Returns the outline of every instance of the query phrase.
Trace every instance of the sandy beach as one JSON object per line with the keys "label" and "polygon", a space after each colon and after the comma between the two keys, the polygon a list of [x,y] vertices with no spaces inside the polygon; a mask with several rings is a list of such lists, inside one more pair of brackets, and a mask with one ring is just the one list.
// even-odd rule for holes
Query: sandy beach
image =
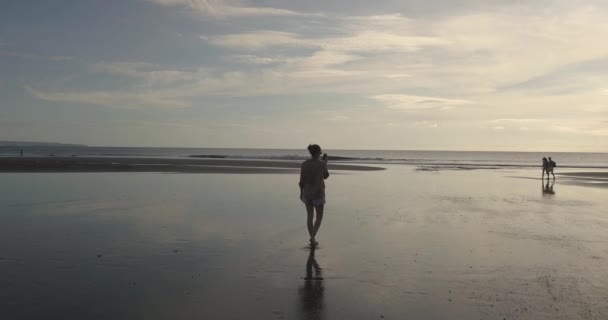
{"label": "sandy beach", "polygon": [[[608,199],[605,188],[572,184],[568,181],[585,177],[580,170],[541,182],[539,170],[503,169],[419,171],[416,166],[386,165],[386,170],[360,171],[337,171],[327,182],[328,201],[325,219],[318,236],[320,246],[311,257],[307,242],[304,209],[297,196],[297,174],[258,171],[254,174],[186,174],[138,172],[6,173],[1,174],[0,257],[1,319],[59,318],[86,319],[471,319],[608,319],[608,272],[605,266],[608,259]],[[605,177],[606,173],[592,174],[594,179]]]}

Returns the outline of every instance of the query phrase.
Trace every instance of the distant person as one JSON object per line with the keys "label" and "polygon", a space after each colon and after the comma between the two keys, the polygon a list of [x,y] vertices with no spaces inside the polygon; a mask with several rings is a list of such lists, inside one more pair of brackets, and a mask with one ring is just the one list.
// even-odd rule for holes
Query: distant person
{"label": "distant person", "polygon": [[[327,154],[324,154],[321,160],[322,151],[319,145],[308,145],[308,150],[311,154],[311,158],[303,162],[301,168],[301,172],[299,184],[300,190],[300,199],[306,205],[307,217],[307,225],[310,238],[311,247],[315,247],[318,243],[315,238],[321,224],[324,212],[325,196],[325,185],[324,180],[330,176],[327,167]],[[313,224],[313,218],[316,210],[316,218]]]}
{"label": "distant person", "polygon": [[546,174],[547,172],[547,176],[549,176],[549,170],[548,172],[549,163],[546,157],[543,157],[542,160],[542,179],[544,179],[545,172]]}
{"label": "distant person", "polygon": [[20,149],[20,157],[23,157],[23,149]]}
{"label": "distant person", "polygon": [[549,178],[549,174],[550,172],[555,180],[554,169],[556,166],[556,162],[554,162],[549,156],[548,161],[548,166],[547,175]]}

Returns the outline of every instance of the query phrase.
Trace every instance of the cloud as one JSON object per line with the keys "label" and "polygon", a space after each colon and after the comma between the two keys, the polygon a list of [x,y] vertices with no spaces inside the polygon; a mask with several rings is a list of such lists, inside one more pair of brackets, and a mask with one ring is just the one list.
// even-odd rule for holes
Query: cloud
{"label": "cloud", "polygon": [[414,126],[420,127],[424,127],[428,128],[435,129],[439,127],[438,123],[434,122],[424,121],[418,121],[414,123]]}
{"label": "cloud", "polygon": [[322,47],[328,50],[367,53],[390,52],[408,52],[417,51],[424,47],[444,46],[450,42],[435,37],[413,36],[402,35],[379,31],[367,31],[349,36],[325,39],[320,40]]}
{"label": "cloud", "polygon": [[289,46],[314,47],[317,45],[309,40],[299,38],[299,35],[293,33],[276,31],[256,31],[246,33],[222,35],[218,36],[202,36],[199,38],[213,45],[230,48],[254,50],[277,46]]}
{"label": "cloud", "polygon": [[98,62],[91,67],[93,71],[134,78],[142,80],[144,86],[166,85],[178,82],[195,80],[198,76],[197,73],[204,72],[203,70],[189,71],[171,69],[148,63],[134,62]]}
{"label": "cloud", "polygon": [[296,16],[309,15],[306,14],[284,9],[265,7],[248,7],[240,5],[234,1],[212,0],[147,0],[145,1],[168,7],[186,7],[194,10],[200,14],[206,16],[210,16],[219,18],[226,17],[245,17],[268,16]]}
{"label": "cloud", "polygon": [[403,35],[380,31],[365,31],[348,35],[328,37],[306,37],[294,33],[266,30],[260,31],[212,36],[202,35],[200,39],[212,45],[233,49],[256,50],[269,49],[273,47],[291,47],[314,48],[319,50],[360,53],[383,53],[387,52],[398,53],[417,51],[425,47],[444,46],[450,43],[437,37],[414,36]]}
{"label": "cloud", "polygon": [[[606,72],[608,72],[608,60],[605,56],[601,58],[575,62],[561,66],[553,70],[548,71],[538,76],[535,76],[524,81],[497,88],[501,91],[536,92],[539,94],[544,94],[561,95],[580,92],[597,92],[606,83]],[[576,82],[571,80],[576,78]]]}
{"label": "cloud", "polygon": [[[431,109],[446,110],[471,102],[467,100],[435,98],[445,96],[465,96],[493,105],[501,104],[494,94],[501,84],[527,78],[559,63],[543,65],[545,61],[536,50],[546,54],[548,49],[535,44],[540,41],[559,47],[563,44],[555,39],[556,30],[548,29],[542,12],[537,16],[522,15],[516,10],[504,10],[499,12],[479,12],[467,15],[446,16],[439,20],[430,20],[423,18],[407,18],[398,14],[332,17],[310,29],[298,28],[289,32],[282,30],[262,30],[201,36],[202,41],[221,49],[227,49],[221,63],[195,66],[182,70],[144,63],[102,62],[92,67],[94,71],[137,79],[140,83],[132,89],[136,92],[146,91],[141,88],[155,87],[157,94],[179,101],[214,95],[238,96],[319,93],[347,94],[364,98],[371,96],[395,109]],[[203,7],[207,13],[227,7],[244,7],[234,2],[219,2],[175,0],[155,0],[159,4],[170,6]],[[572,21],[595,16],[587,11],[573,10],[566,21],[576,28],[587,29],[585,25],[578,25]],[[431,97],[386,95],[382,92],[425,92]],[[522,100],[522,96],[515,93],[504,99],[505,105],[513,105]],[[568,56],[590,56],[568,49]],[[256,26],[269,26],[258,16]],[[524,28],[514,28],[521,23],[532,30],[529,35]],[[517,38],[536,41],[534,46]],[[602,105],[597,101],[589,101],[595,105]],[[249,64],[247,69],[238,64]],[[529,52],[536,61],[530,61]],[[560,24],[552,27],[562,29]]]}
{"label": "cloud", "polygon": [[563,125],[553,125],[549,128],[552,130],[557,132],[570,133],[579,133],[580,130],[576,128]]}
{"label": "cloud", "polygon": [[584,106],[580,109],[583,111],[591,113],[608,113],[608,105],[590,105],[588,106]]}
{"label": "cloud", "polygon": [[595,136],[608,136],[608,128],[603,127],[605,128],[592,129],[590,133]]}
{"label": "cloud", "polygon": [[526,118],[505,118],[501,119],[496,119],[489,121],[492,123],[514,123],[518,124],[527,123],[536,123],[543,122],[547,121],[542,119]]}
{"label": "cloud", "polygon": [[439,109],[473,103],[470,101],[466,100],[431,97],[409,95],[397,94],[383,94],[381,95],[371,96],[370,98],[381,102],[389,108],[399,110],[409,110],[432,109]]}
{"label": "cloud", "polygon": [[250,55],[233,55],[228,57],[226,59],[246,64],[259,65],[266,65],[280,63],[286,61],[286,58],[262,56]]}
{"label": "cloud", "polygon": [[[306,81],[299,84],[301,90],[307,92],[324,91],[377,93],[375,86],[382,86],[384,91],[401,86],[406,80],[413,81],[412,71],[419,72],[428,71],[432,64],[415,60],[403,60],[404,56],[428,48],[439,48],[450,43],[437,37],[405,33],[412,21],[399,15],[391,16],[375,16],[368,19],[359,17],[336,19],[338,26],[321,35],[280,31],[264,30],[218,35],[203,35],[200,39],[211,45],[241,53],[230,55],[239,63],[247,63],[258,66],[262,71],[256,70],[243,76],[252,78],[249,83],[264,82],[270,84],[277,83],[274,92],[279,93],[286,93],[292,90],[285,87],[288,80]],[[234,93],[243,94],[251,90],[244,88]],[[280,57],[275,56],[278,50],[284,54]],[[371,80],[373,85],[368,85]]]}
{"label": "cloud", "polygon": [[56,102],[67,102],[88,105],[95,105],[122,108],[144,108],[148,107],[157,108],[182,108],[189,107],[190,103],[184,101],[173,99],[158,94],[153,92],[144,92],[140,93],[124,92],[124,93],[101,91],[55,92],[46,92],[35,89],[29,86],[24,87],[28,93],[37,98],[42,100]]}

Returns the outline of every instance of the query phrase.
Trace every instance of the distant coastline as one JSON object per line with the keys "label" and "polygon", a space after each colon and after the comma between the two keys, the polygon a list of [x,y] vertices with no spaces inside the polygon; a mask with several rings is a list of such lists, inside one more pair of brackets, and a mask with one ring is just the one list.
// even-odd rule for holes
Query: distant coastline
{"label": "distant coastline", "polygon": [[0,141],[0,147],[88,147],[88,145],[76,144],[71,144],[51,142],[42,142],[22,141]]}

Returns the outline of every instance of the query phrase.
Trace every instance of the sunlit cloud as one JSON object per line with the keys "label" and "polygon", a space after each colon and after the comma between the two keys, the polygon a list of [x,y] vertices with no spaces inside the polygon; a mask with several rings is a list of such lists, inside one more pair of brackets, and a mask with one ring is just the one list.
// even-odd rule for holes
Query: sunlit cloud
{"label": "sunlit cloud", "polygon": [[259,31],[237,34],[233,34],[217,36],[200,36],[200,39],[214,45],[229,48],[253,50],[258,49],[262,49],[277,46],[290,46],[313,47],[317,45],[306,39],[301,39],[299,35],[293,33],[276,31],[262,30],[264,31]]}
{"label": "sunlit cloud", "polygon": [[230,17],[283,16],[293,16],[308,15],[306,14],[284,9],[265,7],[252,7],[244,6],[235,1],[217,0],[146,0],[146,1],[160,5],[170,7],[184,7],[192,9],[201,14],[206,16],[221,17]]}
{"label": "sunlit cloud", "polygon": [[423,121],[416,121],[414,124],[414,126],[420,127],[424,127],[434,129],[439,127],[439,125],[437,122]]}
{"label": "sunlit cloud", "polygon": [[433,109],[440,109],[446,107],[451,107],[473,103],[471,101],[458,99],[448,99],[444,98],[420,96],[397,94],[384,94],[370,97],[372,99],[379,101],[391,109],[404,110]]}
{"label": "sunlit cloud", "polygon": [[546,120],[530,118],[506,118],[502,119],[495,119],[490,121],[490,122],[495,123],[520,123],[518,124],[525,123],[534,123],[545,122]]}
{"label": "sunlit cloud", "polygon": [[247,54],[243,54],[241,55],[233,55],[226,58],[229,60],[234,61],[245,64],[260,65],[266,65],[279,63],[287,61],[286,58],[275,57],[265,56],[259,56]]}

